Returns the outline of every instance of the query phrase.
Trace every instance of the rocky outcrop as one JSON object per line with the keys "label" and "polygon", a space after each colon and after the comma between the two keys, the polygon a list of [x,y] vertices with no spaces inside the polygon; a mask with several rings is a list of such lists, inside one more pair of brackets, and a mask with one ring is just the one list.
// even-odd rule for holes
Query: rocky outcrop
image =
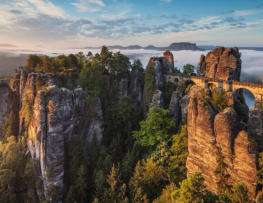
{"label": "rocky outcrop", "polygon": [[129,93],[128,93],[131,99],[131,103],[138,109],[142,110],[143,108],[143,97],[144,79],[144,69],[142,68],[133,68],[130,75],[129,82],[130,80],[129,89]]}
{"label": "rocky outcrop", "polygon": [[188,174],[199,171],[202,172],[205,179],[205,183],[211,191],[215,191],[216,187],[215,183],[216,177],[214,173],[217,163],[216,158],[217,152],[217,148],[215,147],[216,139],[214,132],[213,124],[216,113],[210,105],[202,98],[201,93],[201,88],[197,86],[193,86],[189,95],[190,100],[188,106],[188,114],[187,118],[188,132],[188,156],[186,165],[188,170]]}
{"label": "rocky outcrop", "polygon": [[257,180],[256,182],[257,167],[256,162],[257,164],[257,155],[258,151],[257,146],[254,141],[250,140],[252,139],[248,134],[246,131],[242,130],[238,134],[235,140],[234,145],[234,149],[233,168],[230,169],[231,181],[234,182],[243,182],[247,187],[249,191],[252,198],[255,198],[257,193]]}
{"label": "rocky outcrop", "polygon": [[158,90],[156,90],[153,95],[151,103],[149,105],[150,108],[156,106],[154,107],[158,107],[163,108],[164,103],[163,100],[163,95],[162,91]]}
{"label": "rocky outcrop", "polygon": [[54,86],[50,86],[45,90],[38,91],[34,100],[33,115],[27,130],[28,134],[28,139],[27,141],[29,150],[37,168],[39,168],[40,178],[43,184],[43,191],[39,190],[39,195],[41,198],[41,193],[43,192],[46,200],[58,202],[62,199],[63,189],[64,167],[64,146],[65,140],[69,139],[73,134],[78,122],[78,115],[76,109],[83,111],[84,109],[83,102],[83,91],[79,89],[72,91]]}
{"label": "rocky outcrop", "polygon": [[199,75],[208,77],[209,78],[219,79],[226,80],[237,80],[239,81],[241,70],[241,58],[240,60],[241,55],[239,52],[238,48],[229,48],[220,47],[216,48],[210,52],[205,56],[202,55],[200,59],[198,67],[198,71]]}
{"label": "rocky outcrop", "polygon": [[262,152],[263,150],[263,110],[261,109],[254,108],[250,109],[249,113],[248,130],[249,134],[253,136],[258,144],[259,151]]}
{"label": "rocky outcrop", "polygon": [[[164,107],[163,88],[166,81],[165,80],[167,74],[171,74],[173,71],[174,67],[174,63],[173,54],[169,51],[168,50],[163,53],[163,57],[152,57],[149,62],[147,67],[145,79],[145,88],[146,86],[144,93],[147,98],[150,96],[152,98],[150,102],[149,103],[148,107],[156,105],[160,107]],[[152,78],[151,81],[148,81],[147,78]],[[150,76],[146,74],[154,74]],[[149,92],[148,92],[150,89],[151,93],[151,96]],[[150,71],[149,69],[153,69],[153,72],[152,70]],[[146,84],[148,83],[153,83],[151,84]]]}
{"label": "rocky outcrop", "polygon": [[168,74],[173,72],[174,66],[174,58],[172,53],[168,50],[166,50],[163,54],[163,61],[162,59],[164,70],[163,68],[163,73]]}
{"label": "rocky outcrop", "polygon": [[3,80],[0,80],[0,113],[0,130],[1,128],[7,119],[11,110],[12,106],[12,93],[7,82]]}
{"label": "rocky outcrop", "polygon": [[[32,157],[39,181],[37,191],[40,200],[45,199],[51,202],[61,202],[64,190],[64,174],[65,144],[71,140],[72,136],[77,136],[89,145],[94,136],[100,144],[102,137],[102,131],[103,118],[101,104],[98,99],[93,109],[94,114],[87,114],[84,93],[81,88],[69,89],[57,86],[57,79],[55,75],[51,75],[40,73],[33,73],[27,74],[21,69],[16,73],[13,90],[18,92],[18,99],[20,98],[20,118],[19,135],[27,135],[27,143],[29,151]],[[60,80],[63,76],[61,74]]]}
{"label": "rocky outcrop", "polygon": [[218,113],[214,109],[203,97],[201,88],[193,85],[188,96],[189,98],[187,122],[188,126],[188,148],[189,154],[187,160],[188,175],[198,171],[202,172],[205,179],[205,184],[210,191],[217,192],[217,184],[218,178],[215,173],[218,163],[216,158],[221,153],[226,166],[224,170],[230,175],[227,180],[227,184],[232,184],[238,182],[242,182],[247,186],[252,198],[256,198],[257,186],[256,180],[257,164],[257,159],[258,149],[255,141],[253,141],[253,137],[244,130],[244,125],[240,121],[239,116],[233,107],[228,107],[224,109],[224,111]]}
{"label": "rocky outcrop", "polygon": [[180,97],[178,92],[176,91],[175,90],[172,94],[171,99],[169,106],[169,113],[173,116],[175,124],[175,128],[178,129],[181,119],[181,112],[180,101],[181,97]]}

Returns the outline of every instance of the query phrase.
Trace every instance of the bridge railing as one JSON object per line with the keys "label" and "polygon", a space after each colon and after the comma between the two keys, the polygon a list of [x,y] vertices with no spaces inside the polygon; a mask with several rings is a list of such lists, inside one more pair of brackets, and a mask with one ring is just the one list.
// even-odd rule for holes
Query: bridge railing
{"label": "bridge railing", "polygon": [[263,88],[263,84],[254,83],[244,82],[236,81],[232,81],[232,84],[244,86],[254,87],[259,88]]}

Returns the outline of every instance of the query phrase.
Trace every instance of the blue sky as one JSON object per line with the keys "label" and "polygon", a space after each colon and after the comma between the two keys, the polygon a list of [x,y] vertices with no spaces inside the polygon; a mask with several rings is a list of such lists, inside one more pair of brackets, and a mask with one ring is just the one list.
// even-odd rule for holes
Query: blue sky
{"label": "blue sky", "polygon": [[151,44],[159,46],[168,45],[173,42],[180,42],[184,41],[195,42],[200,45],[246,46],[263,46],[263,0],[222,0],[218,1],[210,0],[98,0],[0,0],[0,48],[33,49],[58,49],[91,46],[111,45],[115,44],[126,45],[136,44],[143,45],[147,45]]}

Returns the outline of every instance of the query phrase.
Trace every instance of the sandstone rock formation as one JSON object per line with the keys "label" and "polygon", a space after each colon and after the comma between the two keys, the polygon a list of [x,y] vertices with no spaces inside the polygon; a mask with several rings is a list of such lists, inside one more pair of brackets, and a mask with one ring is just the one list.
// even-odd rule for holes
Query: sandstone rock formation
{"label": "sandstone rock formation", "polygon": [[162,60],[164,68],[163,72],[166,73],[172,73],[174,68],[174,58],[172,53],[168,50],[166,50],[163,54],[163,58],[167,60]]}
{"label": "sandstone rock formation", "polygon": [[8,117],[11,110],[11,101],[12,93],[7,82],[5,81],[0,80],[0,113],[0,128],[2,127]]}
{"label": "sandstone rock formation", "polygon": [[216,140],[213,124],[216,113],[213,109],[209,103],[202,99],[201,92],[201,88],[197,86],[193,86],[189,95],[190,100],[188,106],[188,114],[187,118],[188,132],[188,151],[189,153],[186,164],[189,174],[199,171],[202,172],[205,179],[205,183],[211,191],[216,191],[216,186],[214,183],[216,179],[214,172],[217,164],[216,159],[217,150],[215,146]]}
{"label": "sandstone rock formation", "polygon": [[218,47],[213,50],[206,55],[207,56],[202,55],[200,59],[198,67],[198,71],[199,75],[208,77],[210,78],[226,80],[237,80],[239,81],[241,70],[241,60],[240,58],[241,56],[239,52],[238,48],[230,48]]}
{"label": "sandstone rock formation", "polygon": [[259,151],[262,152],[263,150],[263,110],[261,109],[254,108],[249,111],[248,129],[249,134],[255,137],[256,141],[258,144]]}
{"label": "sandstone rock formation", "polygon": [[[61,89],[55,86],[49,86],[45,91],[43,90],[38,91],[34,100],[33,115],[32,120],[28,127],[28,147],[32,157],[40,168],[40,176],[43,183],[45,198],[50,201],[58,201],[62,199],[63,189],[64,165],[64,146],[65,140],[69,139],[73,134],[78,118],[76,111],[76,109],[83,111],[84,109],[83,102],[83,92],[80,88],[72,91],[67,89]],[[56,195],[53,190],[56,190]]]}
{"label": "sandstone rock formation", "polygon": [[128,93],[130,96],[132,101],[131,102],[136,108],[142,110],[143,108],[143,96],[144,78],[144,69],[142,68],[133,68],[130,75],[129,82],[130,80],[129,89],[129,93]]}
{"label": "sandstone rock formation", "polygon": [[242,129],[242,125],[236,112],[233,107],[228,107],[222,112],[218,113],[213,110],[214,109],[202,96],[202,92],[201,87],[193,86],[189,94],[190,101],[188,107],[188,114],[187,118],[188,130],[188,148],[189,154],[187,160],[187,168],[189,174],[199,171],[202,172],[205,179],[205,184],[210,191],[217,192],[217,184],[218,178],[215,173],[218,163],[216,157],[221,153],[223,157],[227,172],[230,176],[227,181],[227,184],[232,184],[240,181],[246,184],[249,190],[251,197],[255,198],[257,190],[256,176],[257,166],[257,156],[258,150],[251,137],[247,132]]}
{"label": "sandstone rock formation", "polygon": [[[27,135],[27,143],[29,151],[34,161],[34,165],[39,179],[39,186],[37,191],[40,201],[43,197],[51,202],[61,202],[64,190],[64,175],[65,143],[69,141],[72,136],[77,136],[89,143],[95,134],[99,144],[102,137],[102,128],[103,118],[101,104],[99,99],[95,108],[96,114],[89,118],[85,113],[85,102],[84,93],[81,88],[71,89],[59,87],[55,84],[61,84],[69,79],[62,75],[58,76],[40,73],[33,73],[27,74],[21,67],[15,73],[11,88],[4,82],[0,84],[1,106],[4,111],[0,111],[1,117],[1,126],[5,121],[12,109],[17,115],[19,110],[19,135]],[[73,78],[70,76],[69,81]]]}

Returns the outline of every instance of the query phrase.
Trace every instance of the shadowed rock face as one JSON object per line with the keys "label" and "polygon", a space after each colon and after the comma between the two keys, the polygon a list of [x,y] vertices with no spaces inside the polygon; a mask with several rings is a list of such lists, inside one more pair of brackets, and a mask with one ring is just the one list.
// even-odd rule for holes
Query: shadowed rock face
{"label": "shadowed rock face", "polygon": [[200,59],[198,67],[198,71],[199,75],[208,77],[210,78],[226,80],[235,80],[239,81],[240,77],[241,69],[241,58],[240,60],[241,55],[239,52],[238,48],[230,48],[218,47],[213,50],[206,55],[207,56],[202,55]]}
{"label": "shadowed rock face", "polygon": [[96,111],[92,117],[88,117],[85,112],[85,101],[83,89],[79,88],[70,90],[66,88],[59,88],[56,84],[54,76],[40,73],[33,73],[27,74],[21,69],[16,73],[14,90],[18,95],[16,100],[20,100],[20,122],[19,131],[20,135],[27,134],[27,143],[29,151],[34,161],[34,165],[41,183],[37,191],[39,198],[44,197],[51,202],[61,202],[64,189],[64,182],[63,184],[64,175],[65,143],[69,141],[73,135],[79,137],[88,143],[91,141],[95,134],[99,144],[102,137],[102,121],[103,123],[101,104],[99,100],[93,109]]}
{"label": "shadowed rock face", "polygon": [[262,109],[258,109],[255,108],[251,109],[250,109],[249,113],[248,130],[249,134],[253,135],[255,138],[258,144],[259,151],[262,152],[263,150],[263,111]]}
{"label": "shadowed rock face", "polygon": [[[76,112],[76,109],[84,110],[83,102],[83,92],[80,88],[72,91],[54,86],[50,86],[44,91],[38,91],[34,100],[33,115],[32,120],[28,127],[28,147],[33,158],[38,164],[40,168],[40,175],[43,182],[45,198],[50,201],[57,201],[62,198],[63,190],[64,164],[64,146],[65,140],[69,140],[73,133],[78,123],[79,116]],[[57,193],[55,198],[50,190],[55,189]]]}
{"label": "shadowed rock face", "polygon": [[5,122],[9,115],[11,108],[11,95],[12,93],[6,81],[0,81],[0,114],[0,129]]}

